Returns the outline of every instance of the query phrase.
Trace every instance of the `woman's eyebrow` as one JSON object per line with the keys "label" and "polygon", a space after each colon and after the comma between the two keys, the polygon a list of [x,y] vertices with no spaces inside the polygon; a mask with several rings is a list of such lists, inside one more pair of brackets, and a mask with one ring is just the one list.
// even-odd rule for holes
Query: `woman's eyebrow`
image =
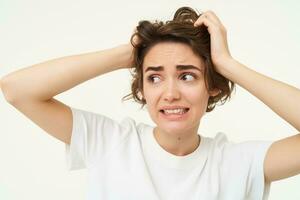
{"label": "woman's eyebrow", "polygon": [[[181,71],[190,69],[194,69],[199,71],[202,72],[202,69],[199,68],[193,65],[176,65],[176,67],[177,71]],[[164,69],[164,67],[162,66],[148,66],[145,71],[145,73],[148,71],[163,71]]]}

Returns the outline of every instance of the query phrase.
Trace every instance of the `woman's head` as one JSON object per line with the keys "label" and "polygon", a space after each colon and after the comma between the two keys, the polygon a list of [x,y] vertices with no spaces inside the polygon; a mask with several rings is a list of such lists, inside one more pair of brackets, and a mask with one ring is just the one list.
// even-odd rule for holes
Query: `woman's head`
{"label": "woman's head", "polygon": [[193,52],[189,45],[181,42],[166,41],[164,42],[160,42],[151,47],[143,59],[143,87],[141,93],[147,105],[147,108],[152,119],[159,127],[162,130],[175,134],[177,132],[181,134],[182,130],[193,132],[193,130],[198,128],[200,120],[206,110],[209,96],[216,96],[219,92],[219,90],[213,90],[209,92],[206,88],[204,77],[204,72],[205,64],[201,58]]}
{"label": "woman's head", "polygon": [[[172,20],[166,22],[166,23],[159,21],[152,22],[148,21],[140,21],[136,28],[136,32],[131,36],[131,42],[134,47],[133,56],[133,64],[131,93],[122,99],[130,99],[132,98],[143,106],[147,104],[147,97],[143,96],[147,93],[147,87],[144,87],[147,80],[144,76],[145,60],[150,50],[157,50],[161,49],[156,47],[167,46],[162,44],[171,44],[174,48],[183,47],[187,50],[189,49],[201,61],[203,69],[203,82],[207,93],[212,95],[208,96],[207,105],[205,111],[208,112],[212,111],[218,103],[223,104],[229,99],[234,88],[235,84],[215,71],[211,58],[210,49],[210,35],[205,26],[198,27],[194,27],[194,22],[198,19],[199,15],[191,8],[187,7],[182,7],[177,10]],[[138,42],[136,45],[133,41],[135,37],[138,37]],[[159,59],[156,65],[160,65]],[[170,60],[175,59],[170,56]],[[152,55],[160,55],[155,53]],[[164,66],[165,68],[172,66]]]}

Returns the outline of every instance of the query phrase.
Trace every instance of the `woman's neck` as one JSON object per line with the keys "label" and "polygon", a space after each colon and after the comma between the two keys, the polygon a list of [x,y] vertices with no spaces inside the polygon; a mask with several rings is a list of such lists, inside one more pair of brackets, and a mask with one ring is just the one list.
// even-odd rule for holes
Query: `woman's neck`
{"label": "woman's neck", "polygon": [[161,131],[158,127],[154,127],[154,136],[159,145],[168,152],[174,155],[179,156],[184,156],[189,154],[195,151],[200,144],[201,139],[200,135],[197,134],[197,130],[194,129],[193,131],[188,131],[183,134],[172,134]]}

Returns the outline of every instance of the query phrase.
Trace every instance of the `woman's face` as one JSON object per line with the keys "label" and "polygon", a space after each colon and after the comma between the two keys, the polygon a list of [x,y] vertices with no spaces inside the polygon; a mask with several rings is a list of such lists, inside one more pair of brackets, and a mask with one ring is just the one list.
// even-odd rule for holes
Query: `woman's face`
{"label": "woman's face", "polygon": [[152,119],[161,131],[173,134],[179,134],[188,131],[197,131],[201,118],[206,111],[209,95],[206,89],[203,75],[204,65],[203,60],[193,53],[192,49],[187,44],[174,42],[162,42],[155,45],[149,50],[144,59],[143,66],[143,96],[146,101],[148,111]]}

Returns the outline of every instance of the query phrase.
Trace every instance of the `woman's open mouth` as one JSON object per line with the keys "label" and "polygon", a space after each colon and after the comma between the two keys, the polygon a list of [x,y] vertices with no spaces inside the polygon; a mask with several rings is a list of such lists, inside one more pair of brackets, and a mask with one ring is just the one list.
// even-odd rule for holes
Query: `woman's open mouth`
{"label": "woman's open mouth", "polygon": [[176,109],[161,109],[160,112],[164,118],[165,118],[169,120],[181,120],[186,118],[189,110],[191,109],[187,108],[178,108]]}
{"label": "woman's open mouth", "polygon": [[179,115],[183,114],[187,112],[188,112],[189,108],[180,108],[176,109],[163,109],[159,111],[166,115],[174,114]]}

